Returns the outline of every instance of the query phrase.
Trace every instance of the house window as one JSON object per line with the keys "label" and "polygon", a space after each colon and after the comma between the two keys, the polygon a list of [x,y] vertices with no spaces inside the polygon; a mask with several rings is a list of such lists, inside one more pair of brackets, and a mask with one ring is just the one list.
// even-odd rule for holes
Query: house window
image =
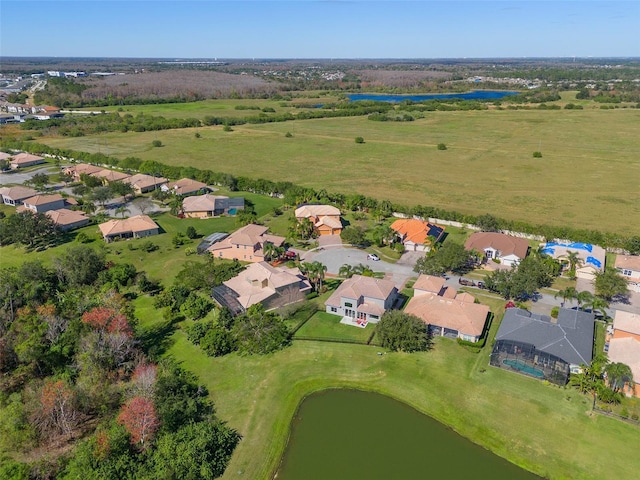
{"label": "house window", "polygon": [[347,307],[352,308],[353,306],[353,304],[348,302],[345,302],[344,306]]}
{"label": "house window", "polygon": [[330,311],[333,313],[337,312],[337,308],[335,307],[330,307]]}
{"label": "house window", "polygon": [[486,250],[485,253],[486,257],[489,259],[493,258],[493,251],[489,250]]}
{"label": "house window", "polygon": [[370,315],[370,319],[375,320],[379,319],[379,316],[377,315]]}
{"label": "house window", "polygon": [[623,275],[626,276],[630,276],[632,275],[632,271],[631,270],[623,269],[622,272]]}

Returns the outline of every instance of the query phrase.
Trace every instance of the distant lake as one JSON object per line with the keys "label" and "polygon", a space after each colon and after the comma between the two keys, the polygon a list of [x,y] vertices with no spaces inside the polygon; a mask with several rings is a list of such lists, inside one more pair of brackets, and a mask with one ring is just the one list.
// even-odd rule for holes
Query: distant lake
{"label": "distant lake", "polygon": [[415,95],[389,95],[367,94],[351,94],[346,96],[351,100],[349,101],[368,100],[391,102],[401,102],[407,100],[418,102],[427,100],[446,99],[481,100],[492,100],[501,99],[507,96],[517,95],[521,92],[507,91],[497,91],[477,90],[465,93],[437,94]]}
{"label": "distant lake", "polygon": [[292,422],[290,438],[277,475],[276,480],[388,480],[392,479],[423,480],[427,478],[451,480],[485,479],[498,480],[540,480],[540,478],[522,469],[459,435],[442,424],[405,404],[383,395],[352,390],[328,390],[308,396],[300,406]]}

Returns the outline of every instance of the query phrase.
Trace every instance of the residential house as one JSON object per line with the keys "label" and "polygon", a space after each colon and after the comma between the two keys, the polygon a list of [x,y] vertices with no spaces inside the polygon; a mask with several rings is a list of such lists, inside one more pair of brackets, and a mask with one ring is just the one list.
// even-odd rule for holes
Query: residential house
{"label": "residential house", "polygon": [[183,200],[182,209],[186,218],[208,218],[217,217],[223,215],[235,215],[238,210],[244,210],[244,198],[240,197],[230,198],[226,196],[222,196],[207,194],[187,197]]}
{"label": "residential house", "polygon": [[516,265],[527,256],[529,247],[528,240],[496,232],[475,232],[469,237],[465,243],[465,249],[468,251],[476,251],[484,254],[486,260],[498,260],[501,265],[511,266]]}
{"label": "residential house", "polygon": [[37,195],[37,191],[33,189],[25,187],[19,186],[15,186],[13,187],[0,187],[0,195],[4,204],[12,206],[16,206],[22,205],[24,200]]}
{"label": "residential house", "polygon": [[159,227],[148,215],[139,215],[122,220],[111,220],[98,225],[105,241],[109,242],[113,240],[119,239],[140,238],[159,234]]}
{"label": "residential house", "polygon": [[295,217],[299,222],[306,218],[310,220],[314,226],[314,230],[319,236],[328,235],[339,235],[342,230],[341,213],[339,209],[330,205],[302,205],[295,210]]}
{"label": "residential house", "polygon": [[63,171],[64,174],[72,176],[74,181],[80,181],[83,174],[87,175],[91,175],[98,172],[104,170],[104,168],[93,165],[82,163],[66,167]]}
{"label": "residential house", "polygon": [[250,265],[236,276],[213,289],[212,296],[220,305],[228,307],[235,314],[242,313],[251,306],[260,303],[268,310],[280,307],[301,301],[305,299],[305,294],[311,291],[311,285],[298,268],[273,267],[268,262],[258,262]]}
{"label": "residential house", "polygon": [[615,262],[615,267],[627,281],[629,290],[636,292],[640,292],[640,256],[633,256],[617,255]]}
{"label": "residential house", "polygon": [[43,213],[51,210],[55,210],[63,208],[66,206],[65,200],[60,194],[49,194],[47,195],[38,195],[25,199],[23,202],[24,207],[35,213]]}
{"label": "residential house", "polygon": [[557,318],[533,313],[519,308],[507,308],[495,338],[490,364],[494,366],[563,385],[568,381],[569,373],[581,373],[581,365],[589,365],[592,359],[595,325],[594,313],[570,309],[560,308]]}
{"label": "residential house", "polygon": [[475,298],[467,293],[458,293],[452,288],[444,286],[444,278],[425,275],[420,275],[414,286],[414,295],[409,301],[404,311],[420,318],[427,324],[430,332],[434,335],[456,338],[472,342],[478,342],[482,336],[489,314],[489,306],[475,303]]}
{"label": "residential house", "polygon": [[271,243],[277,247],[281,247],[286,238],[268,234],[268,228],[263,226],[253,224],[249,224],[239,229],[224,239],[212,245],[207,249],[215,258],[236,259],[242,261],[254,263],[264,261],[265,259],[263,248],[266,243]]}
{"label": "residential house", "polygon": [[344,281],[333,293],[325,303],[326,312],[349,318],[355,323],[364,324],[368,322],[377,323],[386,311],[392,309],[397,298],[398,292],[392,281],[359,275],[355,275]]}
{"label": "residential house", "polygon": [[432,244],[441,240],[444,234],[445,228],[422,220],[410,218],[411,219],[399,219],[393,222],[390,227],[395,231],[400,241],[404,246],[406,251],[422,251],[426,252],[430,251]]}
{"label": "residential house", "polygon": [[640,397],[640,315],[618,310],[617,309],[613,323],[613,333],[612,337],[609,341],[609,345],[607,353],[610,361],[616,363],[622,363],[630,367],[633,375],[633,387],[627,384],[624,389],[625,394]]}
{"label": "residential house", "polygon": [[12,156],[10,163],[10,168],[15,170],[16,169],[23,168],[39,164],[45,163],[45,159],[42,157],[34,155],[27,153],[21,153],[16,155]]}
{"label": "residential house", "polygon": [[594,280],[595,274],[604,271],[605,265],[606,252],[602,247],[595,245],[579,242],[566,243],[558,242],[549,242],[541,245],[541,252],[546,254],[557,260],[566,261],[570,252],[576,252],[579,259],[579,263],[576,267],[576,277],[581,279]]}
{"label": "residential house", "polygon": [[182,179],[162,185],[161,188],[163,191],[172,193],[172,194],[184,196],[202,192],[210,190],[208,186],[204,183],[194,180],[186,178],[182,178]]}
{"label": "residential house", "polygon": [[0,161],[4,160],[7,161],[11,158],[11,155],[9,153],[3,152],[0,151]]}
{"label": "residential house", "polygon": [[155,177],[150,175],[142,174],[136,174],[122,180],[123,183],[127,183],[131,185],[136,193],[137,195],[153,191],[160,187],[164,184],[168,182],[168,179],[161,177]]}
{"label": "residential house", "polygon": [[89,175],[101,179],[104,185],[113,182],[121,182],[130,177],[130,175],[123,172],[120,172],[107,169],[103,169],[99,171]]}
{"label": "residential house", "polygon": [[83,212],[71,210],[64,208],[60,209],[47,211],[46,213],[52,220],[58,229],[64,231],[68,231],[85,226],[91,222],[90,218],[86,216]]}

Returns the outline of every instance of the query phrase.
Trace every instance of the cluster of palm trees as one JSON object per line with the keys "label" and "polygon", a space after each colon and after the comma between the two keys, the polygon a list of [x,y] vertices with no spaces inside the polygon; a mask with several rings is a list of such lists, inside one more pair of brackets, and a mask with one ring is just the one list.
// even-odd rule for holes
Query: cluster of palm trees
{"label": "cluster of palm trees", "polygon": [[289,233],[291,237],[299,239],[308,239],[313,237],[315,232],[313,222],[308,218],[303,218],[299,220],[293,216],[290,221],[289,229]]}
{"label": "cluster of palm trees", "polygon": [[286,251],[286,247],[279,247],[270,242],[265,242],[263,245],[263,250],[264,256],[267,261],[271,261],[280,259]]}
{"label": "cluster of palm trees", "polygon": [[573,287],[568,287],[558,291],[554,296],[554,298],[562,298],[564,302],[575,300],[580,310],[589,310],[600,313],[605,321],[609,318],[606,310],[609,306],[607,300],[588,291],[578,291]]}
{"label": "cluster of palm trees", "polygon": [[576,386],[582,393],[592,393],[594,406],[597,398],[607,403],[620,403],[625,385],[627,385],[632,388],[634,384],[633,379],[633,374],[629,366],[623,363],[613,362],[612,364],[603,354],[599,354],[594,357],[589,365],[582,365],[582,372],[571,376],[571,385]]}
{"label": "cluster of palm trees", "polygon": [[339,274],[341,277],[350,278],[354,275],[360,275],[364,276],[373,277],[375,272],[368,266],[361,264],[354,266],[347,264],[343,264],[339,270]]}
{"label": "cluster of palm trees", "polygon": [[307,276],[313,287],[316,292],[321,292],[323,283],[327,269],[325,265],[318,261],[311,262],[302,262],[299,267],[300,271]]}

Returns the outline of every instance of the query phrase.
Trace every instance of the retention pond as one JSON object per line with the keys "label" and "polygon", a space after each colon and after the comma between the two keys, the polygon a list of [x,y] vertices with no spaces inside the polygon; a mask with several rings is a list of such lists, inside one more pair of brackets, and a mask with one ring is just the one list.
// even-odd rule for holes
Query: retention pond
{"label": "retention pond", "polygon": [[399,479],[406,480],[431,478],[448,479],[534,480],[539,478],[464,438],[442,424],[405,404],[382,395],[352,390],[328,390],[308,396],[300,406],[293,420],[289,441],[277,475],[277,480],[336,480],[341,479],[358,480]]}

